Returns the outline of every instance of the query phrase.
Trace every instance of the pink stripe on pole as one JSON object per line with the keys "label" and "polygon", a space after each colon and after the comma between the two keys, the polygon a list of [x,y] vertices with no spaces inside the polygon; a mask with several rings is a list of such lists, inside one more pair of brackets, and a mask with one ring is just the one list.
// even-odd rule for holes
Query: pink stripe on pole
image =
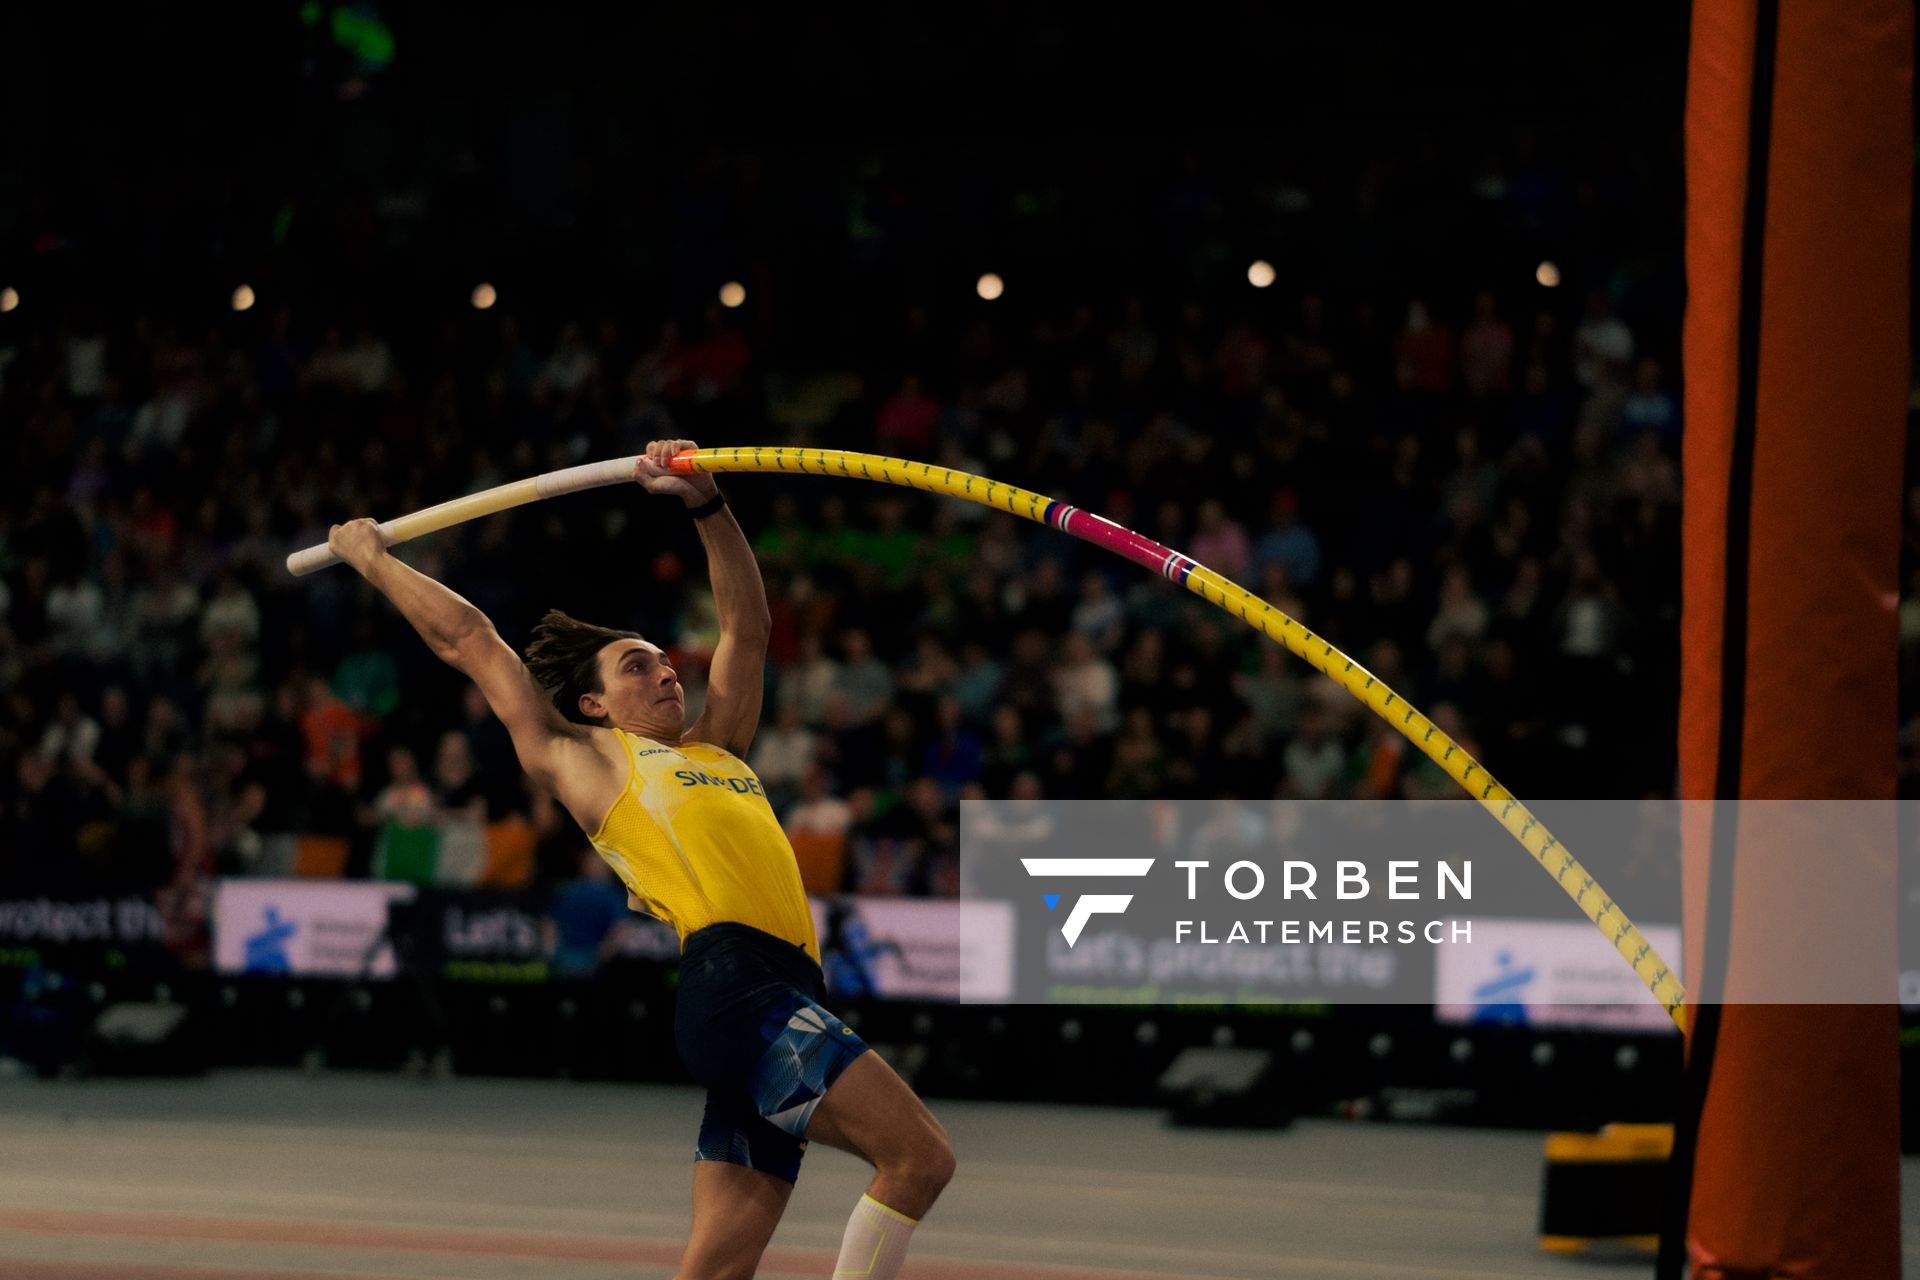
{"label": "pink stripe on pole", "polygon": [[1077,508],[1068,508],[1060,526],[1067,532],[1125,557],[1157,573],[1183,583],[1194,562],[1164,545],[1104,518]]}

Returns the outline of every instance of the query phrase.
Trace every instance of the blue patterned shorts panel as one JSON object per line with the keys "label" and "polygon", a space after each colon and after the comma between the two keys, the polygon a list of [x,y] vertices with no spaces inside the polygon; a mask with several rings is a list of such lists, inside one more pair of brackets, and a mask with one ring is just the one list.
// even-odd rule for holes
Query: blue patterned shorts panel
{"label": "blue patterned shorts panel", "polygon": [[765,1172],[794,1183],[806,1145],[805,1134],[820,1100],[845,1069],[869,1048],[845,1023],[803,993],[791,989],[760,1009],[758,1033],[762,1048],[743,1087],[721,1086],[710,1087],[695,1159],[725,1161]]}

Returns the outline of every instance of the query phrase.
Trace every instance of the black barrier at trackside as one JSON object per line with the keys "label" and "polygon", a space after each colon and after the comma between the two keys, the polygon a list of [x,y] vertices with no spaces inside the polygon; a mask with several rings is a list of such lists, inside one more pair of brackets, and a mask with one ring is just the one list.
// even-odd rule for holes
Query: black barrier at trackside
{"label": "black barrier at trackside", "polygon": [[[1300,1111],[1463,1122],[1569,1125],[1661,1117],[1677,1055],[1677,1037],[1518,1026],[1444,1025],[1423,1008],[998,1008],[876,998],[836,998],[861,1031],[931,1095],[1155,1105],[1153,1082],[1182,1047],[1247,1046],[1275,1055],[1280,1079]],[[187,1003],[214,1065],[319,1063],[384,1068],[403,1066],[419,1029],[418,992],[393,978],[195,971],[168,950],[167,917],[140,898],[58,898],[0,896],[7,947],[0,950],[0,1058],[35,1055],[27,1069],[71,1070],[86,1026],[106,1005],[125,1000]],[[565,981],[553,973],[540,898],[468,891],[419,891],[415,920],[432,929],[450,1062],[455,1072],[673,1082],[685,1080],[672,1043],[674,938],[663,931],[651,944],[615,949],[591,975]],[[547,963],[540,982],[514,966]],[[884,926],[867,939],[869,947],[888,940]],[[937,902],[899,902],[895,906],[938,909]],[[1578,1115],[1554,1099],[1579,1099]]]}

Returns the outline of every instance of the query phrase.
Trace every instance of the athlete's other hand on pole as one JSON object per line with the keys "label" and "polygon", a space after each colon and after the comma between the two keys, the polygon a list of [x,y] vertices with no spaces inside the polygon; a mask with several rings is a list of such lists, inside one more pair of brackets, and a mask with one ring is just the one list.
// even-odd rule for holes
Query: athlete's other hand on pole
{"label": "athlete's other hand on pole", "polygon": [[387,553],[386,544],[379,531],[377,522],[370,518],[360,518],[331,526],[328,538],[328,547],[340,560],[364,574],[372,563]]}
{"label": "athlete's other hand on pole", "polygon": [[679,496],[688,507],[697,506],[713,498],[718,492],[717,483],[712,476],[699,473],[680,475],[670,471],[670,461],[678,453],[697,448],[695,441],[684,440],[657,440],[649,443],[644,453],[636,459],[634,479],[652,493]]}

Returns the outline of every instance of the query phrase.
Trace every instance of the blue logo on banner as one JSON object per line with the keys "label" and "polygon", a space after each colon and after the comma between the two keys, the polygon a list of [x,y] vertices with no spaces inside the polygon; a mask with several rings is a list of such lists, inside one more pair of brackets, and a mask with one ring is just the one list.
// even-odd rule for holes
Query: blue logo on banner
{"label": "blue logo on banner", "polygon": [[1051,913],[1057,906],[1061,895],[1057,894],[1043,894],[1042,898]]}
{"label": "blue logo on banner", "polygon": [[264,909],[264,926],[260,931],[245,938],[245,970],[249,972],[284,974],[291,973],[291,965],[286,950],[286,944],[298,930],[297,923],[281,920],[276,907],[269,906]]}
{"label": "blue logo on banner", "polygon": [[1525,1025],[1528,1020],[1527,1009],[1522,992],[1537,976],[1534,968],[1514,969],[1512,951],[1502,950],[1495,959],[1502,973],[1475,987],[1473,994],[1475,1001],[1473,1020],[1475,1024],[1506,1025]]}

